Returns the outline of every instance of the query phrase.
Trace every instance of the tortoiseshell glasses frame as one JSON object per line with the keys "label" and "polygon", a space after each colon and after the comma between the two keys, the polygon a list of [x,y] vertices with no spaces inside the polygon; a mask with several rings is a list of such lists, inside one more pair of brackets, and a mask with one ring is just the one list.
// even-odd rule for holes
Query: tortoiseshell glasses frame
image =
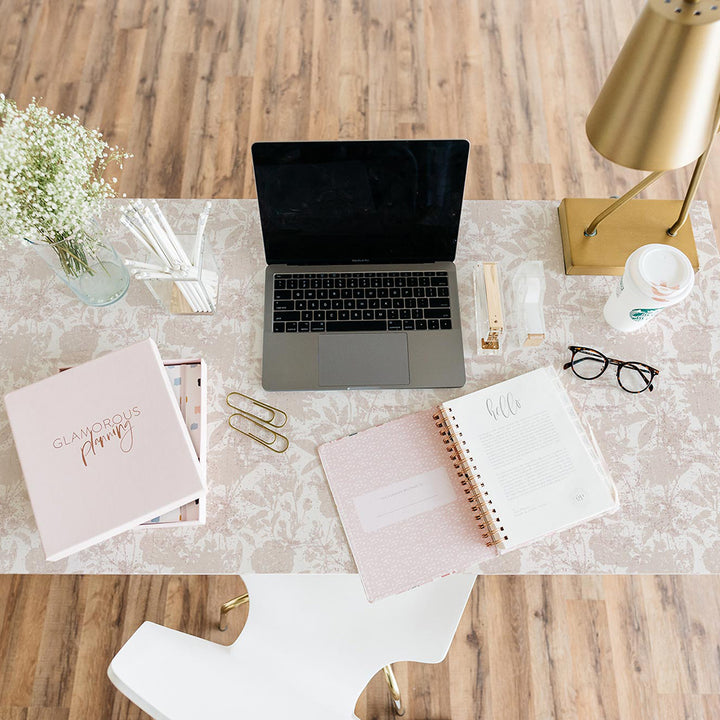
{"label": "tortoiseshell glasses frame", "polygon": [[600,377],[611,364],[617,367],[616,377],[621,388],[627,392],[635,394],[648,390],[653,391],[653,381],[660,371],[644,363],[633,361],[623,361],[608,357],[596,349],[582,346],[568,346],[572,354],[571,360],[564,365],[563,369],[571,368],[576,376],[582,379],[591,380]]}

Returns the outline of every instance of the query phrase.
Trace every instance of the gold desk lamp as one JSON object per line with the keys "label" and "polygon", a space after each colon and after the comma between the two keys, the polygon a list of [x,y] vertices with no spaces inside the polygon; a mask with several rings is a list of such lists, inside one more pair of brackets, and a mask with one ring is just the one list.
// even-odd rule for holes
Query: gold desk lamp
{"label": "gold desk lamp", "polygon": [[[648,0],[621,51],[587,119],[586,130],[591,143],[600,154],[621,166],[653,172],[617,200],[609,204],[607,199],[563,199],[559,208],[566,274],[621,275],[627,258],[636,248],[649,243],[666,243],[682,249],[697,270],[698,260],[691,224],[686,222],[713,140],[720,127],[720,0]],[[697,162],[684,200],[632,200],[635,196],[667,171],[685,166],[693,161]]]}

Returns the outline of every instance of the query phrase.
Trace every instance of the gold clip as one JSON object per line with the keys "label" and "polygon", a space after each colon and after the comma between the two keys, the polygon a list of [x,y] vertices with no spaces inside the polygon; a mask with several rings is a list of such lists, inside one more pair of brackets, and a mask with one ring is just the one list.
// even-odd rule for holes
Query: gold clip
{"label": "gold clip", "polygon": [[[228,406],[242,414],[249,419],[261,424],[268,425],[274,428],[282,428],[287,422],[287,414],[281,410],[264,403],[242,393],[234,391],[226,395],[226,402]],[[263,418],[248,412],[244,410],[230,401],[231,396],[236,396],[244,398],[257,406],[269,411],[271,415],[269,419]],[[282,422],[274,422],[277,416],[282,416]]]}
{"label": "gold clip", "polygon": [[[289,441],[287,437],[270,428],[281,428],[287,423],[287,416],[285,412],[254,399],[242,393],[232,392],[226,396],[226,402],[228,406],[237,411],[230,416],[228,420],[229,426],[236,431],[249,437],[265,447],[277,453],[283,453],[289,448]],[[255,405],[272,413],[268,419],[263,418],[242,409],[237,405],[233,404],[230,399],[234,395],[247,399]],[[256,425],[269,435],[271,439],[267,440],[233,425],[233,418],[242,418]],[[279,421],[275,422],[277,417]]]}
{"label": "gold clip", "polygon": [[[282,453],[286,451],[289,446],[289,442],[286,436],[280,434],[259,422],[251,415],[242,411],[232,414],[228,420],[229,426],[238,432],[247,436],[276,453]],[[233,418],[240,417],[253,423],[271,435],[272,439],[268,441],[252,433],[243,430],[237,427],[233,423]],[[278,449],[274,446],[279,441],[283,449]]]}

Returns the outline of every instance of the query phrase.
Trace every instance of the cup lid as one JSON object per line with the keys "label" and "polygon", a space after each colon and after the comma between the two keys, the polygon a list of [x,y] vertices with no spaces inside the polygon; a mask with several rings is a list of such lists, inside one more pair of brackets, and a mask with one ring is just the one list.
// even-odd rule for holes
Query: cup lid
{"label": "cup lid", "polygon": [[661,244],[649,244],[637,249],[630,257],[630,270],[634,281],[641,291],[659,303],[675,303],[687,296],[694,285],[694,273],[691,263],[685,254],[673,246]]}

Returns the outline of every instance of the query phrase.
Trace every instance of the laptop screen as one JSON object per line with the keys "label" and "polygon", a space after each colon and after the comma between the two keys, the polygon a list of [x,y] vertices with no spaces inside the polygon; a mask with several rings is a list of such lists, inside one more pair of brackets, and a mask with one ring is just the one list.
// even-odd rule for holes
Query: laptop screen
{"label": "laptop screen", "polygon": [[255,143],[251,148],[267,264],[309,264],[398,263],[453,261],[455,254],[469,148],[467,140],[390,140],[386,141],[274,142]]}

